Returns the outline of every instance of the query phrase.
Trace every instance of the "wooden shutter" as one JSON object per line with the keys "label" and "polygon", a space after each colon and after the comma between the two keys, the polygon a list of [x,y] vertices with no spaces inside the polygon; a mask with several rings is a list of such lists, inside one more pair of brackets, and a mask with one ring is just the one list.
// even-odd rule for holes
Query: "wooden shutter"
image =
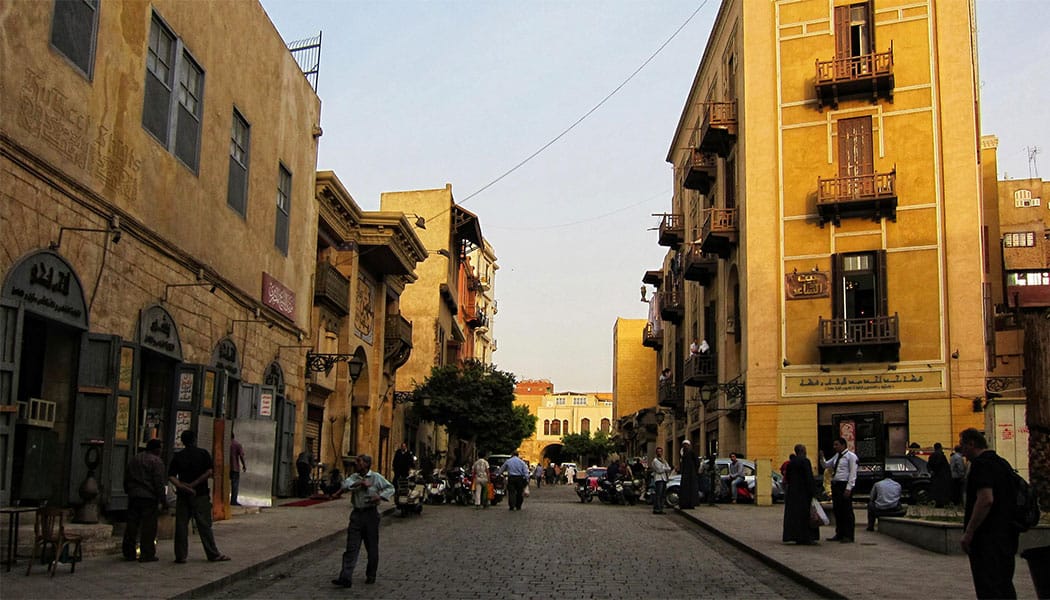
{"label": "wooden shutter", "polygon": [[834,25],[835,29],[836,59],[846,59],[851,56],[850,13],[851,11],[849,6],[837,6],[834,10]]}
{"label": "wooden shutter", "polygon": [[24,311],[21,305],[10,300],[0,299],[0,468],[3,474],[0,480],[0,505],[9,506],[11,499],[11,493],[15,430],[17,415],[17,400],[22,329],[24,318]]}
{"label": "wooden shutter", "polygon": [[296,471],[293,467],[296,408],[295,403],[280,395],[276,399],[278,424],[276,436],[276,459],[274,463],[273,493],[280,497],[288,497],[294,494],[292,483]]}
{"label": "wooden shutter", "polygon": [[878,296],[877,301],[878,311],[878,316],[889,316],[887,286],[888,288],[887,271],[887,254],[885,250],[880,250],[875,253],[874,258],[876,263],[875,268],[877,279],[877,290]]}
{"label": "wooden shutter", "polygon": [[873,151],[872,124],[871,117],[856,117],[858,118],[842,119],[838,120],[837,125],[839,172],[840,177],[846,177],[860,175],[869,175],[874,172],[873,161]]}
{"label": "wooden shutter", "polygon": [[844,254],[834,254],[832,257],[832,318],[845,318],[843,282],[844,278]]}

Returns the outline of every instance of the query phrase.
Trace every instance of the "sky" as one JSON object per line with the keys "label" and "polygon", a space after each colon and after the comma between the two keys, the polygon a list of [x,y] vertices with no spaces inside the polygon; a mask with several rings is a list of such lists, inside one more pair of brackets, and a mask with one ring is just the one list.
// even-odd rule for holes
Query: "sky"
{"label": "sky", "polygon": [[[491,326],[499,347],[492,362],[521,379],[549,379],[558,391],[612,391],[612,334],[616,318],[646,319],[648,306],[639,300],[643,272],[660,268],[666,249],[657,245],[658,214],[671,209],[673,173],[665,159],[720,0],[484,1],[261,0],[285,42],[323,35],[318,93],[322,107],[318,170],[334,170],[363,210],[378,210],[381,192],[441,188],[450,182],[455,200],[479,216],[483,236],[493,245],[500,265],[494,287],[499,310]],[[1029,177],[1028,146],[1039,147],[1042,179],[1050,176],[1050,125],[1045,107],[1050,96],[1050,36],[1046,35],[1050,4],[1045,0],[979,0],[977,4],[983,133],[999,136],[999,176]]]}

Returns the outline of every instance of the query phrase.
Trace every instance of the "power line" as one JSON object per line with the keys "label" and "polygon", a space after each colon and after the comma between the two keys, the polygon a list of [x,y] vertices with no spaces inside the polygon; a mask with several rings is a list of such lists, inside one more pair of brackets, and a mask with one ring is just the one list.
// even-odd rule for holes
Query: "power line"
{"label": "power line", "polygon": [[563,228],[599,220],[649,202],[670,192],[671,190],[667,189],[635,203],[615,209],[611,211],[590,217],[570,222],[550,225],[531,227],[503,227],[491,225],[486,226],[496,229],[515,231],[534,231]]}
{"label": "power line", "polygon": [[[497,177],[463,199],[457,204],[461,205],[485,191],[529,162],[570,132],[601,107],[624,87],[654,59],[692,20],[707,4],[709,0],[703,0],[693,13],[637,68],[623,81],[610,92],[598,103],[560,133],[524,159]],[[429,218],[435,218],[451,210],[451,208],[447,208]]]}

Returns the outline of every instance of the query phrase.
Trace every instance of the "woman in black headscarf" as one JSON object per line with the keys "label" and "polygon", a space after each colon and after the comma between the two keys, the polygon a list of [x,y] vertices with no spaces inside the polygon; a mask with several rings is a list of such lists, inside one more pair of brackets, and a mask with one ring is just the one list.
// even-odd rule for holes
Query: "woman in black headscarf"
{"label": "woman in black headscarf", "polygon": [[792,541],[801,545],[814,544],[819,538],[819,527],[812,527],[810,518],[811,502],[814,496],[815,483],[812,466],[806,455],[806,446],[799,444],[794,447],[794,453],[790,458],[786,468],[785,485],[785,505],[783,525],[783,542]]}
{"label": "woman in black headscarf", "polygon": [[679,494],[679,509],[693,509],[699,503],[698,483],[699,459],[689,440],[683,440],[682,445],[682,453],[679,468],[681,476],[681,484]]}

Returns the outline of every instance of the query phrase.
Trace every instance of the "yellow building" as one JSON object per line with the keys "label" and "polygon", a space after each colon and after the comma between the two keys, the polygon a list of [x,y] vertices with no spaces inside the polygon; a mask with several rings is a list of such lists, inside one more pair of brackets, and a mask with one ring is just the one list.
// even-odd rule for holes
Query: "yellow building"
{"label": "yellow building", "polygon": [[303,361],[280,348],[299,346],[309,333],[317,212],[313,194],[321,102],[257,1],[224,2],[221,21],[198,5],[172,0],[115,2],[26,2],[5,6],[0,57],[0,323],[0,505],[43,502],[58,506],[84,504],[79,489],[95,462],[102,511],[127,508],[121,481],[125,463],[152,438],[162,439],[169,459],[184,429],[197,429],[200,445],[215,455],[215,516],[222,517],[229,499],[224,454],[233,430],[254,466],[240,481],[240,503],[268,505],[272,494],[289,493],[294,470],[287,461],[305,416]]}
{"label": "yellow building", "polygon": [[520,447],[521,458],[531,464],[570,461],[575,457],[561,457],[561,440],[564,435],[589,432],[593,435],[598,432],[613,433],[612,421],[614,412],[614,402],[611,394],[600,393],[550,392],[542,394],[517,392],[515,396],[515,404],[528,407],[530,413],[537,417],[536,432],[529,438],[523,441]]}
{"label": "yellow building", "polygon": [[470,263],[476,276],[477,287],[476,302],[476,323],[473,328],[474,338],[474,358],[483,363],[488,364],[493,364],[493,355],[497,348],[497,343],[494,333],[494,322],[497,311],[496,290],[496,274],[499,268],[494,249],[487,239],[482,246],[475,249],[469,254]]}
{"label": "yellow building", "polygon": [[656,432],[657,404],[657,364],[655,355],[638,344],[639,340],[646,341],[648,323],[647,319],[631,319],[617,318],[613,330],[613,374],[614,422],[625,446],[627,456],[653,455],[657,439]]}
{"label": "yellow building", "polygon": [[[401,315],[412,322],[412,353],[406,364],[399,370],[396,385],[396,392],[410,392],[429,377],[433,367],[452,364],[473,357],[472,350],[466,353],[467,335],[471,335],[469,346],[473,346],[473,335],[461,317],[464,292],[477,293],[466,280],[475,276],[465,268],[467,254],[484,244],[477,216],[455,204],[450,183],[445,188],[381,193],[381,210],[408,213],[424,227],[416,230],[428,256],[415,267],[418,281],[407,288],[400,298]],[[464,447],[451,447],[445,430],[428,423],[405,422],[404,439],[395,442],[406,441],[418,456],[437,454],[451,459],[457,451],[463,457]],[[400,407],[397,419],[404,421],[404,407]]]}
{"label": "yellow building", "polygon": [[[653,311],[664,323],[658,362],[674,374],[660,401],[676,414],[663,425],[664,437],[689,437],[707,451],[783,461],[797,442],[829,452],[832,439],[845,436],[865,464],[877,464],[885,454],[903,454],[909,442],[951,444],[961,429],[983,424],[973,399],[984,396],[985,352],[981,194],[978,150],[975,24],[971,2],[796,0],[761,2],[723,1],[666,158],[675,167],[675,194],[659,231],[659,243],[671,249],[661,270],[644,278],[659,287]],[[694,339],[710,342],[710,352],[693,354],[688,349]]]}

